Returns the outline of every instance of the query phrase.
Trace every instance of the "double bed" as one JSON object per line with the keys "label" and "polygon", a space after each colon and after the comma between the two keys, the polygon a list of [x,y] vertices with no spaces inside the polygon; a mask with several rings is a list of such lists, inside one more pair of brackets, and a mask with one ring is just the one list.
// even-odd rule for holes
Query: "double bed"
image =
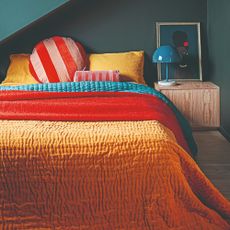
{"label": "double bed", "polygon": [[63,83],[33,84],[17,86],[0,86],[0,93],[0,210],[0,228],[5,229],[155,229],[230,229],[230,204],[211,183],[202,172],[192,158],[198,151],[189,124],[173,104],[162,94],[147,86],[129,82],[65,82]]}

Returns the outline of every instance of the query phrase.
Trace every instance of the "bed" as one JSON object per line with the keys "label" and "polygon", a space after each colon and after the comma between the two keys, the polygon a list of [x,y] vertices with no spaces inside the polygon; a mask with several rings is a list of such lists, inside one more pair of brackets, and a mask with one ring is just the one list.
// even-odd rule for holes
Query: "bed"
{"label": "bed", "polygon": [[0,181],[0,229],[157,229],[230,229],[230,204],[211,183],[200,170],[192,157],[197,151],[190,127],[186,120],[176,108],[165,96],[151,88],[139,84],[127,82],[68,82],[64,83],[33,84],[18,86],[8,86],[0,87],[0,130],[1,134],[0,145],[0,168],[1,172]]}

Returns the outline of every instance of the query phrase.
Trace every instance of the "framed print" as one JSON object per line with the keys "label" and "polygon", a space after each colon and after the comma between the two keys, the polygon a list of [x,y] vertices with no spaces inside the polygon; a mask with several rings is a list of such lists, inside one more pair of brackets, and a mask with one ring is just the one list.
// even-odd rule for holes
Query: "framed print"
{"label": "framed print", "polygon": [[[157,44],[157,48],[163,45],[170,45],[174,47],[177,51],[181,59],[180,63],[174,63],[170,64],[169,75],[169,79],[182,80],[198,80],[202,81],[202,71],[201,48],[200,23],[186,22],[157,22],[156,24]],[[163,68],[163,64],[158,64],[158,80],[165,80],[165,68]]]}

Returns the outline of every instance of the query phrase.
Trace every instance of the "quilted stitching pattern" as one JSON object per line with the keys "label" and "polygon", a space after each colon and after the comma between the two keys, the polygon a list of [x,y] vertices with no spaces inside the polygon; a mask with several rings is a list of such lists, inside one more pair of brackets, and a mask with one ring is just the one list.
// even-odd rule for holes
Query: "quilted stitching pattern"
{"label": "quilted stitching pattern", "polygon": [[23,121],[0,121],[0,166],[1,172],[0,185],[1,203],[0,228],[5,229],[133,229],[154,229],[158,230],[169,229],[229,229],[229,225],[224,219],[230,217],[230,205],[206,178],[192,159],[175,141],[175,137],[167,128],[155,121],[127,122],[71,122]]}

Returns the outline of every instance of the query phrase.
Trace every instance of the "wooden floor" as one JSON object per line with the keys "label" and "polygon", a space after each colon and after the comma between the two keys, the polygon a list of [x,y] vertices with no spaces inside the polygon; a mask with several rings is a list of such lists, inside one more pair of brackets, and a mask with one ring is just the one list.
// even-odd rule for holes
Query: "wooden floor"
{"label": "wooden floor", "polygon": [[202,170],[206,175],[212,182],[221,192],[224,196],[230,200],[230,143],[217,131],[195,131],[194,136],[197,142],[199,151],[197,158],[197,162]]}

